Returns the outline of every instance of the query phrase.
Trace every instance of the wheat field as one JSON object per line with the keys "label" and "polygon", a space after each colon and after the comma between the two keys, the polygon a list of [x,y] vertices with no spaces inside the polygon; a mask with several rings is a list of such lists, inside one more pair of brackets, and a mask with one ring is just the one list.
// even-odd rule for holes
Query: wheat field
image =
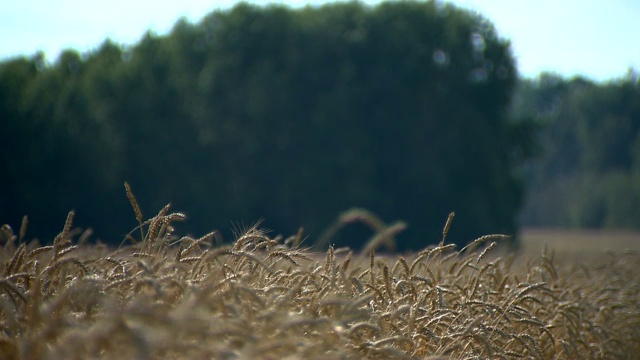
{"label": "wheat field", "polygon": [[636,252],[624,251],[568,261],[543,248],[535,255],[510,253],[500,247],[505,235],[486,235],[459,249],[445,241],[452,217],[447,220],[440,244],[416,253],[400,255],[374,253],[389,232],[381,229],[366,253],[358,254],[348,249],[331,247],[321,252],[306,248],[302,230],[291,237],[271,236],[256,224],[239,233],[233,244],[218,244],[215,231],[198,238],[175,235],[172,224],[185,218],[182,213],[171,213],[168,205],[146,222],[132,193],[126,188],[140,226],[130,233],[126,243],[117,248],[88,243],[90,233],[72,229],[73,211],[69,215],[63,229],[49,247],[26,239],[27,217],[16,235],[8,224],[2,227],[0,298],[0,359],[636,359],[640,354],[640,258]]}

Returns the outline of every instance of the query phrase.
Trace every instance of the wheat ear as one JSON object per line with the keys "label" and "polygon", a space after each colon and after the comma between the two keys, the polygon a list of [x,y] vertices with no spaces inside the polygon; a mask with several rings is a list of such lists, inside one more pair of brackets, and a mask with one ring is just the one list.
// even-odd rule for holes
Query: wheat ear
{"label": "wheat ear", "polygon": [[442,235],[443,235],[442,239],[439,245],[439,246],[443,246],[446,238],[448,234],[451,224],[455,215],[455,212],[451,212],[448,216],[448,217],[444,226]]}
{"label": "wheat ear", "polygon": [[141,235],[141,241],[145,240],[144,239],[144,235],[143,231],[142,224],[143,215],[138,203],[133,193],[129,184],[125,180],[124,185],[126,193],[126,194],[131,205],[133,209],[137,220],[139,224]]}

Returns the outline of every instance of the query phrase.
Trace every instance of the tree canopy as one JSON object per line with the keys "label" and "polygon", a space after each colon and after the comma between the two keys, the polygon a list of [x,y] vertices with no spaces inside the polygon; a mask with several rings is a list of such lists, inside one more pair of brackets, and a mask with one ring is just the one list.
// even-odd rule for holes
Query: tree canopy
{"label": "tree canopy", "polygon": [[631,70],[628,75],[602,84],[595,83],[583,78],[565,79],[557,75],[547,73],[534,80],[522,81],[514,104],[514,110],[522,116],[532,117],[537,122],[543,125],[540,134],[541,157],[527,166],[527,175],[529,186],[529,199],[522,215],[522,222],[529,226],[549,226],[603,228],[640,228],[640,151],[640,83],[636,75]]}
{"label": "tree canopy", "polygon": [[[532,138],[531,123],[509,115],[517,74],[508,42],[499,38],[490,22],[480,16],[453,6],[432,2],[390,2],[370,7],[354,1],[296,10],[280,6],[259,7],[241,3],[230,10],[213,12],[195,25],[181,19],[166,37],[149,33],[134,46],[124,47],[107,40],[89,55],[68,51],[47,67],[40,55],[0,63],[0,130],[5,168],[1,195],[0,216],[13,221],[26,212],[42,235],[55,234],[64,213],[74,207],[83,226],[93,226],[106,241],[118,241],[135,223],[121,187],[128,180],[145,211],[156,211],[168,202],[189,214],[189,229],[203,231],[266,218],[266,226],[287,234],[303,225],[313,241],[343,211],[353,207],[367,208],[388,222],[401,218],[410,225],[401,238],[400,248],[418,248],[440,240],[443,225],[450,211],[456,211],[459,224],[451,229],[451,239],[462,243],[487,233],[516,233],[516,218],[523,201],[523,181],[518,167],[530,152]],[[353,235],[352,245],[366,240]]]}

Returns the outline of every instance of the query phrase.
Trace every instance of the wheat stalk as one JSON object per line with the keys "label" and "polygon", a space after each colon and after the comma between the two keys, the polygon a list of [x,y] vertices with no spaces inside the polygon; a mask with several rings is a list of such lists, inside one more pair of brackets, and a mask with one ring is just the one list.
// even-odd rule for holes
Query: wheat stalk
{"label": "wheat stalk", "polygon": [[[640,351],[640,340],[635,329],[640,327],[640,306],[637,300],[639,255],[632,252],[618,254],[613,262],[609,257],[579,264],[543,250],[542,255],[510,255],[503,258],[489,256],[505,235],[490,235],[478,238],[458,252],[453,244],[441,244],[413,254],[375,256],[375,246],[364,252],[330,246],[324,255],[300,247],[302,232],[287,238],[269,236],[255,225],[243,231],[232,244],[214,245],[215,231],[196,239],[186,236],[176,238],[170,224],[185,219],[182,213],[169,214],[168,206],[147,222],[139,221],[139,228],[150,226],[143,243],[124,246],[114,250],[85,242],[72,244],[76,231],[71,231],[73,212],[68,215],[62,231],[51,245],[42,246],[13,234],[9,226],[3,227],[3,237],[8,242],[0,251],[3,272],[0,278],[0,358],[258,358],[437,358],[569,359],[582,358],[625,358]],[[451,219],[442,236],[446,239]],[[386,224],[378,233],[390,230]],[[10,245],[19,238],[19,246]]]}

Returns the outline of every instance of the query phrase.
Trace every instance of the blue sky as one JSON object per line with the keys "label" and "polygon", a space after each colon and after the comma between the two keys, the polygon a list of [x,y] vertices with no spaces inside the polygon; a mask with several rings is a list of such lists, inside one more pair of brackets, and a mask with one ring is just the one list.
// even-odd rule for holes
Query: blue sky
{"label": "blue sky", "polygon": [[[630,67],[640,72],[640,0],[450,0],[456,5],[479,12],[494,23],[501,37],[510,39],[521,75],[532,78],[542,71],[551,71],[567,76],[581,75],[596,80],[606,80],[624,76]],[[48,60],[54,61],[62,49],[73,48],[83,52],[92,50],[108,37],[122,44],[135,44],[148,29],[160,34],[166,34],[179,17],[184,17],[195,23],[213,9],[232,7],[237,1],[224,0],[21,0],[17,1],[4,1],[0,8],[0,60],[19,55],[31,55],[40,49],[46,53]],[[318,0],[290,0],[276,2],[296,6],[325,3]],[[272,1],[254,0],[249,2],[260,4],[274,3]],[[373,5],[378,1],[362,1]]]}

